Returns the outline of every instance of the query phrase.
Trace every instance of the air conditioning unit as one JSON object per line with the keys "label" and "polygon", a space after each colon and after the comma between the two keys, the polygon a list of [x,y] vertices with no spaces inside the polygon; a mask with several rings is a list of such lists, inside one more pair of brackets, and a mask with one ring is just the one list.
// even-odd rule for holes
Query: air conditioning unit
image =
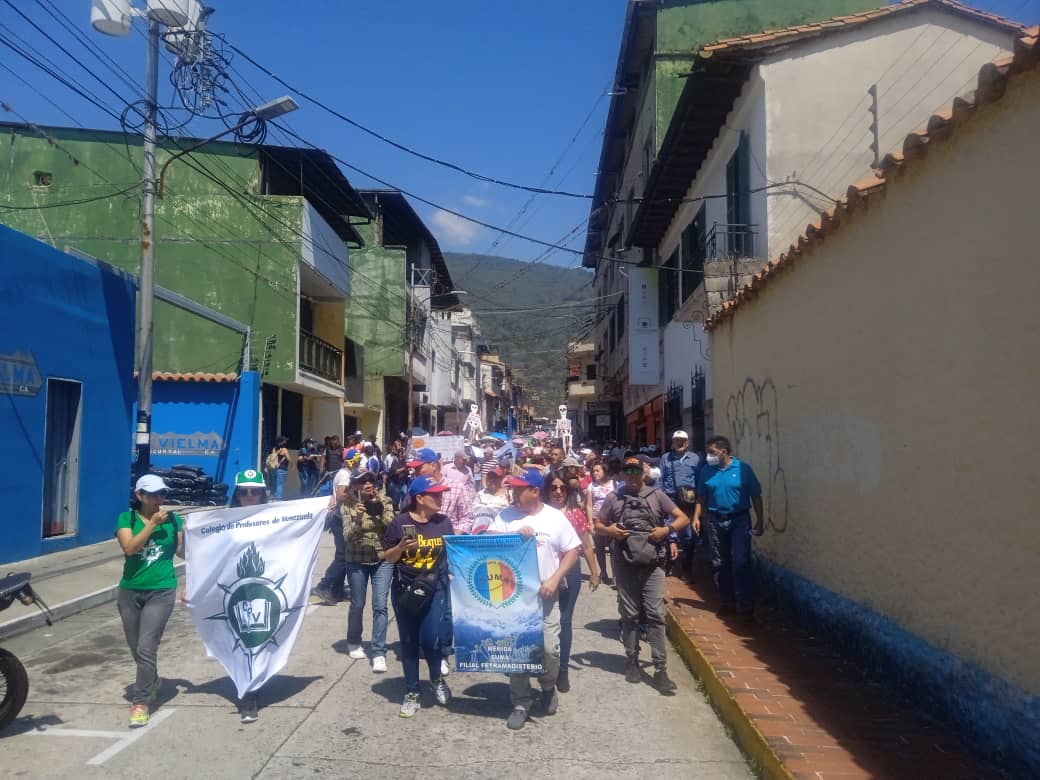
{"label": "air conditioning unit", "polygon": [[413,402],[420,406],[430,406],[430,392],[417,391],[413,393]]}

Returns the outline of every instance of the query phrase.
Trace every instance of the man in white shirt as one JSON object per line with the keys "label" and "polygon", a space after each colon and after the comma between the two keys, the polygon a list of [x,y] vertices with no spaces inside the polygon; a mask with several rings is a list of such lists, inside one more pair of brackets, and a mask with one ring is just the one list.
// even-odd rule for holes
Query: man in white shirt
{"label": "man in white shirt", "polygon": [[[556,689],[560,658],[560,614],[558,604],[558,592],[567,572],[577,563],[582,543],[564,513],[543,503],[544,479],[540,469],[528,467],[520,475],[507,478],[506,483],[514,488],[514,505],[501,511],[489,529],[492,533],[516,533],[535,539],[541,585],[539,592],[543,610],[544,671],[538,677],[541,690],[541,713],[548,716],[556,713],[559,704]],[[526,674],[510,674],[510,692],[513,709],[507,720],[507,728],[519,731],[526,722],[535,696]]]}

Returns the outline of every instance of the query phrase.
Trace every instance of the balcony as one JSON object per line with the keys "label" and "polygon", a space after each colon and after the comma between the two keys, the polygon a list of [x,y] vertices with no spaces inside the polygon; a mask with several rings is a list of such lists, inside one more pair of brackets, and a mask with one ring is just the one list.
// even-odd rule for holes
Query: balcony
{"label": "balcony", "polygon": [[714,261],[737,258],[753,258],[755,254],[755,239],[758,226],[753,224],[729,224],[715,222],[705,237],[705,257],[707,261]]}
{"label": "balcony", "polygon": [[342,369],[343,353],[340,349],[308,332],[301,330],[299,345],[299,365],[302,370],[326,380],[338,384],[342,382]]}

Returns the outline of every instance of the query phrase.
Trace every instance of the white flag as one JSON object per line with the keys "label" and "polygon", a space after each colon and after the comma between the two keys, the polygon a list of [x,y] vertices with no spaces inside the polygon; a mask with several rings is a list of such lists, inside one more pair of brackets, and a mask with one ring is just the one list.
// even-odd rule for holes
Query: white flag
{"label": "white flag", "polygon": [[219,660],[236,686],[239,698],[258,689],[285,666],[301,626],[308,602],[311,578],[326,517],[327,497],[187,514],[185,536],[187,595],[192,619],[206,647],[208,655]]}

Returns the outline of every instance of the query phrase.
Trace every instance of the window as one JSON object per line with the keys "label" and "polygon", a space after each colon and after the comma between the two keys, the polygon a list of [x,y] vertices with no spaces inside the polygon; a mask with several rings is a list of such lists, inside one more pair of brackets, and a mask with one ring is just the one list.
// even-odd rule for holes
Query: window
{"label": "window", "polygon": [[676,249],[668,259],[668,260],[661,264],[658,274],[659,304],[659,322],[661,326],[667,325],[671,320],[678,306],[677,296],[681,282],[677,269],[679,265],[679,249]]}
{"label": "window", "polygon": [[589,364],[585,366],[585,380],[596,380],[597,368],[595,364]]}
{"label": "window", "polygon": [[619,341],[624,335],[626,323],[625,297],[623,294],[619,300],[616,310],[617,330],[617,337]]}
{"label": "window", "polygon": [[353,340],[346,338],[344,344],[345,376],[350,377],[354,377],[358,376],[358,346]]}
{"label": "window", "polygon": [[33,177],[34,185],[48,187],[52,185],[53,181],[53,174],[50,172],[39,170],[33,171]]}
{"label": "window", "polygon": [[702,204],[695,217],[683,232],[681,239],[681,271],[679,284],[680,288],[680,303],[686,301],[701,284],[703,280],[705,253],[705,233],[706,207]]}
{"label": "window", "polygon": [[737,149],[728,162],[726,167],[727,189],[727,249],[729,253],[745,257],[751,255],[750,236],[750,183],[749,172],[750,152],[747,132],[741,131]]}

